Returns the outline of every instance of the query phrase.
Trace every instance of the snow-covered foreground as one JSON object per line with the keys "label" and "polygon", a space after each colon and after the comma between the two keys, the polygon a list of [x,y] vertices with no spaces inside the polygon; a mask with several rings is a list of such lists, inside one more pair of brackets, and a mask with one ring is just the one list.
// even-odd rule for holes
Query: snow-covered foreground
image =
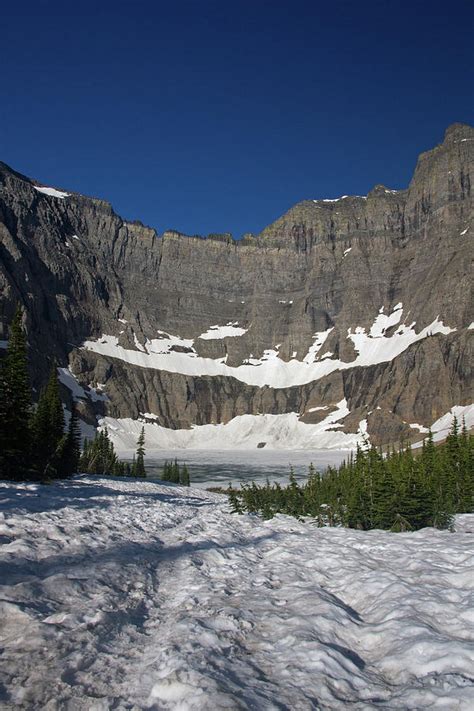
{"label": "snow-covered foreground", "polygon": [[1,676],[0,705],[6,709],[265,709],[472,709],[474,705],[474,661],[472,608],[474,516],[458,517],[456,533],[425,530],[411,535],[318,528],[281,516],[266,523],[254,517],[229,515],[225,498],[202,491],[127,480],[81,478],[49,486],[0,483]]}

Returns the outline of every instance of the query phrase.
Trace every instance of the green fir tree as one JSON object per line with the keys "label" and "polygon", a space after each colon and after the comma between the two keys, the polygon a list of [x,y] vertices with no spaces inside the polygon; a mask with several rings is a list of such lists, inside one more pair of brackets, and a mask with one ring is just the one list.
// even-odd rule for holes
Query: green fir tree
{"label": "green fir tree", "polygon": [[10,328],[8,345],[6,355],[0,361],[0,477],[10,479],[21,480],[35,477],[31,464],[32,448],[30,425],[30,421],[32,406],[31,390],[28,369],[26,336],[22,323],[22,308],[18,306]]}
{"label": "green fir tree", "polygon": [[73,401],[71,408],[71,413],[69,422],[67,435],[62,455],[59,466],[59,472],[62,477],[68,477],[78,472],[80,455],[81,437],[77,407]]}
{"label": "green fir tree", "polygon": [[56,365],[53,365],[47,385],[42,392],[32,420],[32,425],[34,456],[34,466],[40,477],[54,478],[59,475],[60,461],[65,452],[66,444],[63,440],[64,434],[64,418],[63,409],[59,393],[59,384]]}
{"label": "green fir tree", "polygon": [[174,483],[179,483],[180,478],[179,473],[180,475],[179,469],[179,465],[177,460],[176,458],[173,464],[172,463],[171,477],[171,481]]}
{"label": "green fir tree", "polygon": [[80,460],[79,467],[82,472],[101,475],[103,474],[112,475],[120,474],[122,468],[115,452],[113,444],[109,437],[107,427],[96,433],[94,440],[85,444]]}
{"label": "green fir tree", "polygon": [[135,476],[140,477],[146,477],[145,464],[144,466],[145,444],[145,433],[143,425],[137,441],[136,459],[135,468]]}
{"label": "green fir tree", "polygon": [[180,471],[179,479],[179,483],[183,486],[190,486],[190,478],[188,469],[185,463],[183,465]]}

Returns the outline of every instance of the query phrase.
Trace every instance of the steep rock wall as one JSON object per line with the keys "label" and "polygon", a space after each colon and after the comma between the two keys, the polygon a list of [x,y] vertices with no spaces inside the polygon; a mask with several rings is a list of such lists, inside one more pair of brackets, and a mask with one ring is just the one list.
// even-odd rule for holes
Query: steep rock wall
{"label": "steep rock wall", "polygon": [[[124,222],[106,202],[73,194],[44,194],[37,184],[0,163],[0,330],[3,339],[17,301],[24,305],[36,387],[42,384],[53,357],[71,369],[83,385],[102,385],[109,402],[81,403],[86,419],[106,412],[116,417],[138,417],[142,413],[154,413],[162,425],[171,428],[228,421],[237,415],[298,412],[306,423],[319,418],[317,407],[331,407],[345,397],[350,413],[341,424],[349,429],[362,419],[368,419],[369,431],[376,442],[387,442],[409,434],[408,422],[428,425],[452,406],[472,402],[472,344],[472,224],[473,128],[457,124],[448,129],[443,144],[420,156],[410,187],[397,192],[378,185],[365,197],[345,197],[335,201],[311,200],[299,203],[259,235],[235,242],[226,236],[204,239],[167,232],[161,236],[141,224]],[[330,362],[331,373],[320,372],[312,381],[265,379],[269,360],[276,359],[294,373],[312,363]],[[157,370],[127,362],[119,353],[151,351],[170,336],[176,337]],[[119,348],[103,355],[94,352],[93,342],[104,334],[116,337]],[[206,363],[202,373],[174,372],[177,352],[195,364]],[[212,327],[229,325],[243,335],[209,339]],[[209,361],[229,366],[224,374],[207,375]],[[240,375],[253,363],[252,378]],[[424,336],[415,342],[404,331]]]}

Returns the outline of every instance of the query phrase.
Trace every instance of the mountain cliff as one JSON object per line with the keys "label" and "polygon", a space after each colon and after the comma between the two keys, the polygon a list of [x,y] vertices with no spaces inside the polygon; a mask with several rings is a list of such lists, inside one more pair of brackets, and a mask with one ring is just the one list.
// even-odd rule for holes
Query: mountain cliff
{"label": "mountain cliff", "polygon": [[367,196],[344,196],[337,200],[305,200],[259,233],[235,242],[229,235],[190,237],[171,231],[158,235],[153,229],[121,219],[105,201],[43,186],[0,163],[0,339],[7,340],[7,326],[18,302],[24,306],[34,383],[40,388],[54,358],[59,362],[66,401],[77,399],[84,421],[92,424],[105,415],[117,430],[126,429],[129,418],[145,420],[157,433],[157,446],[175,431],[201,425],[224,425],[244,416],[239,422],[268,422],[260,444],[283,445],[282,428],[297,424],[302,446],[346,446],[351,434],[359,438],[367,431],[373,442],[383,444],[415,437],[453,407],[474,403],[472,388],[472,188],[474,129],[457,123],[448,129],[443,143],[419,157],[413,179],[406,190],[394,191],[378,184]]}

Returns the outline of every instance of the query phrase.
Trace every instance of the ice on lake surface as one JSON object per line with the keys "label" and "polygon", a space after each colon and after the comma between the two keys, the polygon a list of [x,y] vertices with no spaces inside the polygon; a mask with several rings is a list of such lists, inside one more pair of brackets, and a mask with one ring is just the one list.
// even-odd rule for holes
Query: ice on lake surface
{"label": "ice on lake surface", "polygon": [[[180,464],[186,463],[189,470],[192,485],[203,488],[214,486],[239,485],[243,482],[264,481],[267,477],[272,481],[288,482],[291,466],[297,479],[307,478],[309,466],[312,462],[317,471],[324,471],[329,465],[336,466],[351,455],[349,450],[273,450],[257,449],[255,450],[157,450],[148,452],[144,460],[148,478],[160,477],[165,462],[177,459]],[[128,451],[126,457],[121,453],[121,458],[130,459],[133,453]]]}

